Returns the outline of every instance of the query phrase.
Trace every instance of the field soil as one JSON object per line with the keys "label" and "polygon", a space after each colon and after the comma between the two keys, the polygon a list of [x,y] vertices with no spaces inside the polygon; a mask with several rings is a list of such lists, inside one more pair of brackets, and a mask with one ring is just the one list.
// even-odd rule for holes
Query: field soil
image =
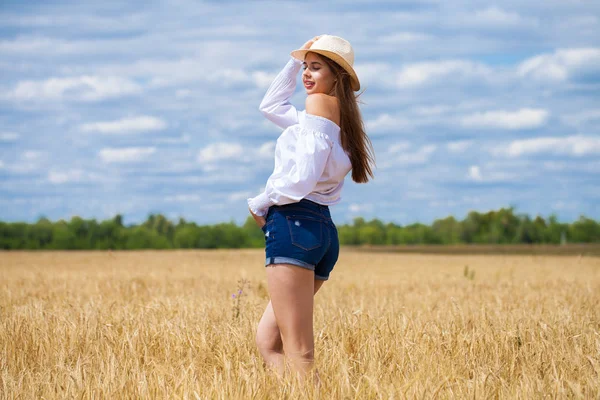
{"label": "field soil", "polygon": [[0,399],[69,398],[303,399],[502,398],[600,398],[600,258],[581,252],[570,255],[510,254],[425,254],[344,249],[329,280],[315,297],[315,355],[321,386],[299,383],[287,375],[280,379],[264,366],[254,343],[254,330],[268,301],[263,250],[84,252],[0,252]]}

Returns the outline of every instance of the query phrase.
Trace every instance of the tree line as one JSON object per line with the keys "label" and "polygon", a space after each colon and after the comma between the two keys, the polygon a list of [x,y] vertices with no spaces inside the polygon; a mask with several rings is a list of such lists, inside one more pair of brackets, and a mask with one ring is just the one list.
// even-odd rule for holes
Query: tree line
{"label": "tree line", "polygon": [[[160,214],[150,214],[144,223],[125,226],[121,214],[110,219],[98,222],[94,219],[86,220],[74,215],[69,221],[61,220],[53,222],[43,216],[34,223],[17,222],[13,223],[0,222],[0,248],[6,250],[29,249],[85,250],[92,249],[104,250],[137,249],[177,249],[256,248],[264,246],[264,235],[250,216],[241,227],[232,222],[212,225],[199,225],[181,218],[175,223]],[[461,221],[451,216],[436,220],[430,225],[415,223],[404,226],[392,223],[385,223],[377,219],[366,221],[362,218],[355,218],[352,224],[337,225],[341,245],[485,244],[536,244],[587,243],[600,242],[600,223],[584,216],[571,223],[560,223],[554,214],[546,219],[540,216],[532,218],[524,214],[516,214],[514,207],[482,213],[472,211]]]}

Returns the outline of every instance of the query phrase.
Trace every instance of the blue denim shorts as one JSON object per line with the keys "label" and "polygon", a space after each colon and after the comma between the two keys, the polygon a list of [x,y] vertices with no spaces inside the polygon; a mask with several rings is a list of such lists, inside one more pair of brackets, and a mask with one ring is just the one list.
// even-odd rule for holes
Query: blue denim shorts
{"label": "blue denim shorts", "polygon": [[299,202],[281,206],[270,206],[266,218],[266,223],[262,228],[265,238],[266,266],[274,264],[290,264],[311,270],[315,272],[315,279],[322,280],[327,280],[339,256],[339,242],[337,229],[331,218],[328,206],[324,206],[305,199]]}

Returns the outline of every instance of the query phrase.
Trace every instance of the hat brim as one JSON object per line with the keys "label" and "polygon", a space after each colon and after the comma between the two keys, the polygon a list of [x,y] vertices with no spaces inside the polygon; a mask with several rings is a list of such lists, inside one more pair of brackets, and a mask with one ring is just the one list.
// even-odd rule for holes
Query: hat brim
{"label": "hat brim", "polygon": [[351,78],[352,86],[353,91],[360,91],[360,83],[357,75],[352,66],[346,62],[344,58],[340,56],[336,53],[326,50],[316,49],[302,49],[300,50],[296,50],[291,52],[291,56],[299,60],[304,61],[305,56],[307,52],[312,52],[323,55],[337,63],[339,65],[350,74]]}

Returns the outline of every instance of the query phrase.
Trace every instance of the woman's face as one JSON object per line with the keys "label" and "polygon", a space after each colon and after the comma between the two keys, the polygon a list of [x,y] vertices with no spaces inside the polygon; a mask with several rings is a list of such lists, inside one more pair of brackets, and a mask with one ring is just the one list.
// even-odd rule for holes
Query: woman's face
{"label": "woman's face", "polygon": [[303,83],[307,94],[321,93],[330,94],[333,90],[335,79],[334,73],[321,56],[315,53],[308,52],[305,57],[303,65],[304,71],[302,75]]}

